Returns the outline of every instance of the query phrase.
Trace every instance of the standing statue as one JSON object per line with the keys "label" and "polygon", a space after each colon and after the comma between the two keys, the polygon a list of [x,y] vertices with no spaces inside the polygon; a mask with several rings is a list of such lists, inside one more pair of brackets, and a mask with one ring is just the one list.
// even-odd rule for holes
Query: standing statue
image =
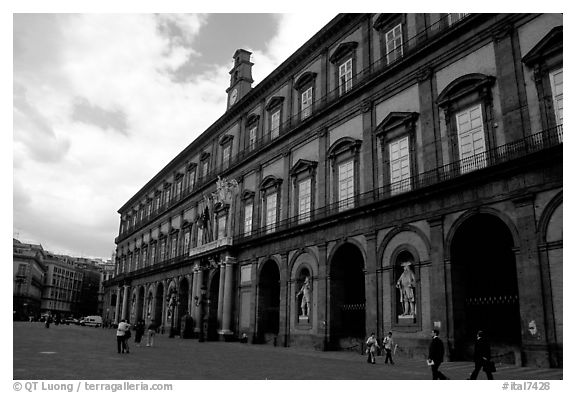
{"label": "standing statue", "polygon": [[300,305],[302,313],[302,316],[308,317],[309,315],[310,308],[311,288],[310,283],[309,276],[306,276],[303,284],[300,290],[297,294],[297,297],[301,295],[302,295],[301,305]]}
{"label": "standing statue", "polygon": [[404,270],[397,282],[396,286],[400,291],[400,300],[402,304],[403,308],[402,316],[415,316],[415,295],[414,291],[416,282],[415,275],[410,267],[411,262],[405,262],[401,264],[403,265]]}

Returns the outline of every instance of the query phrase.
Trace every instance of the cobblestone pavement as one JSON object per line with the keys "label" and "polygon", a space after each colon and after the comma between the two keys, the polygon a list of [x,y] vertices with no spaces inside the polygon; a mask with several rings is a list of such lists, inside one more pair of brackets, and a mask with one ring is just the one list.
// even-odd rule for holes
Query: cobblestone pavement
{"label": "cobblestone pavement", "polygon": [[[237,343],[209,342],[200,343],[196,340],[171,339],[164,335],[157,335],[156,347],[137,347],[130,339],[130,354],[118,354],[116,350],[115,330],[77,326],[53,325],[47,330],[41,323],[15,322],[13,326],[13,378],[17,380],[58,379],[99,380],[103,379],[158,380],[196,380],[201,379],[216,380],[295,380],[310,379],[333,380],[425,380],[430,379],[431,374],[423,359],[408,359],[397,355],[394,366],[383,364],[384,357],[378,357],[375,365],[367,364],[365,357],[357,353],[345,352],[324,352],[295,348],[288,348]],[[502,380],[559,380],[563,378],[563,369],[541,369],[499,365],[495,378]],[[445,362],[440,369],[452,379],[466,379],[472,368],[472,362]],[[479,379],[485,379],[485,374],[481,373]]]}

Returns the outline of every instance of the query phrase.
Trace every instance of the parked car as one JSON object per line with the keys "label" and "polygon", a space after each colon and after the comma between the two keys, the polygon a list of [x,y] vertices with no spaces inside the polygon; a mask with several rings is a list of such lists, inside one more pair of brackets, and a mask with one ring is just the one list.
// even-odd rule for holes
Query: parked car
{"label": "parked car", "polygon": [[100,316],[88,316],[84,318],[83,318],[80,323],[81,326],[88,326],[101,327],[103,323],[102,317]]}
{"label": "parked car", "polygon": [[64,325],[65,324],[68,325],[72,324],[77,325],[81,324],[79,320],[75,318],[70,317],[63,320]]}

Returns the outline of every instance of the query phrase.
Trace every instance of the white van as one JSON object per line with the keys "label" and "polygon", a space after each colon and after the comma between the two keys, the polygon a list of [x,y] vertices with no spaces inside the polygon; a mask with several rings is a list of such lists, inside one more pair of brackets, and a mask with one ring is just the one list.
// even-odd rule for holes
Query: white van
{"label": "white van", "polygon": [[83,326],[90,326],[101,327],[103,323],[102,317],[100,316],[87,316],[82,320],[80,324]]}

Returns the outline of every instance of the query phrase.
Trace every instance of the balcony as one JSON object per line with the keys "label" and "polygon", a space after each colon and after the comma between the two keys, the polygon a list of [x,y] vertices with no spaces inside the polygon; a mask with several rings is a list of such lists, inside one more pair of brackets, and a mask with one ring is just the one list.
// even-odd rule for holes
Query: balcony
{"label": "balcony", "polygon": [[195,256],[226,247],[232,246],[233,242],[233,237],[226,237],[195,247],[190,250],[189,256]]}
{"label": "balcony", "polygon": [[230,159],[225,165],[218,165],[210,169],[207,175],[198,178],[193,187],[185,187],[178,198],[173,197],[150,215],[129,228],[114,239],[116,244],[124,240],[153,221],[171,208],[206,186],[239,164],[261,152],[278,141],[283,140],[283,136],[292,133],[303,125],[310,124],[343,98],[351,96],[376,78],[381,77],[420,50],[430,45],[446,33],[454,31],[464,24],[468,19],[473,19],[476,15],[467,15],[456,21],[450,21],[448,16],[441,19],[416,35],[402,43],[401,50],[394,49],[394,61],[388,61],[390,53],[383,54],[382,58],[362,69],[356,71],[351,81],[351,88],[342,94],[338,86],[321,97],[320,92],[311,106],[305,109],[307,115],[305,116],[299,111],[288,118],[280,124],[279,136],[272,137],[269,133],[257,139],[234,155]]}

